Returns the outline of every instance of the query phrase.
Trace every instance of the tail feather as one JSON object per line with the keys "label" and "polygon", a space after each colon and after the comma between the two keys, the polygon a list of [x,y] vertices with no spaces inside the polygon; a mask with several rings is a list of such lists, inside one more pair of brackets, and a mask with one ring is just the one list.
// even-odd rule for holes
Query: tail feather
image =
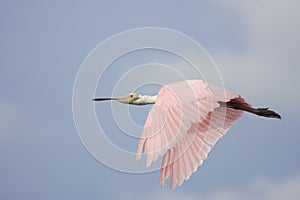
{"label": "tail feather", "polygon": [[234,99],[226,103],[226,106],[230,108],[241,110],[261,116],[270,118],[274,118],[281,119],[281,116],[277,113],[274,111],[268,109],[270,108],[253,108],[248,104],[244,102],[240,102],[238,98],[236,99]]}

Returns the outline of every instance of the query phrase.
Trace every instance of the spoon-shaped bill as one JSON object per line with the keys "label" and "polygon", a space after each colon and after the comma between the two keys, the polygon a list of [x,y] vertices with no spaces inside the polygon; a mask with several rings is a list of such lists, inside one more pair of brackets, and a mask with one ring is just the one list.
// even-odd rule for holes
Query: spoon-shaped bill
{"label": "spoon-shaped bill", "polygon": [[92,101],[100,101],[113,100],[117,100],[117,98],[111,97],[108,97],[104,98],[93,98]]}

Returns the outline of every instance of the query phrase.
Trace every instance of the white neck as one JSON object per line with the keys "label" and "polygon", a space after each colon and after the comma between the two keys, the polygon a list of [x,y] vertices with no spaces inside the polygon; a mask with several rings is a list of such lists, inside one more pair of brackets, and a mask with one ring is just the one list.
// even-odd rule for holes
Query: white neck
{"label": "white neck", "polygon": [[154,104],[157,98],[157,95],[153,96],[143,95],[139,95],[139,98],[133,102],[132,103],[132,104],[139,105]]}

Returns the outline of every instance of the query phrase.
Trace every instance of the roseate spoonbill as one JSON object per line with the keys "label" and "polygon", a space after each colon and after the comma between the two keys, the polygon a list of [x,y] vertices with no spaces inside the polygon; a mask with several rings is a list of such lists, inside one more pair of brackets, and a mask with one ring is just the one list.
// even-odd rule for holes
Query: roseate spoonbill
{"label": "roseate spoonbill", "polygon": [[234,93],[212,85],[208,84],[201,80],[187,80],[166,85],[161,88],[157,96],[143,96],[136,93],[131,93],[125,96],[108,98],[94,98],[93,101],[114,100],[124,103],[139,105],[154,104],[146,120],[142,134],[137,149],[137,158],[138,160],[143,152],[147,155],[147,167],[159,157],[159,155],[163,156],[160,172],[160,185],[163,186],[166,179],[170,176],[170,188],[173,189],[178,185],[179,186],[192,175],[203,162],[206,158],[212,147],[229,129],[233,122],[237,120],[242,115],[244,111],[265,117],[282,119],[279,114],[266,108],[254,108],[240,96]]}

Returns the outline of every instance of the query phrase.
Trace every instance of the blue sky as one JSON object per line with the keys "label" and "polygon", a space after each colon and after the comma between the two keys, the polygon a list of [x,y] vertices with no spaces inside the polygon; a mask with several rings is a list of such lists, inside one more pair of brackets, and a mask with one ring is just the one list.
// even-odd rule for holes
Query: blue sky
{"label": "blue sky", "polygon": [[[0,86],[1,90],[0,99],[0,199],[137,199],[203,199],[207,200],[234,199],[299,199],[300,175],[299,130],[299,67],[300,63],[298,53],[300,29],[299,3],[295,1],[238,1],[230,0],[225,2],[219,1],[191,1],[179,4],[172,1],[153,1],[149,2],[131,1],[110,2],[86,1],[1,1],[0,6],[1,43],[0,50]],[[125,30],[146,26],[152,26],[170,28],[187,34],[205,47],[217,65],[227,88],[240,94],[256,106],[268,106],[279,112],[283,117],[282,121],[265,119],[245,114],[217,144],[205,162],[191,178],[175,191],[170,191],[168,186],[159,188],[159,173],[136,174],[124,173],[106,167],[91,156],[80,142],[73,119],[72,110],[72,94],[75,78],[81,64],[90,51],[102,41],[113,35]],[[104,129],[112,133],[108,137],[123,148],[135,150],[136,141],[129,142],[112,120],[111,115],[106,118],[101,115],[102,111],[110,114],[111,104],[98,104],[96,109],[99,119],[105,123]],[[129,108],[132,117],[138,124],[142,124],[150,107]],[[98,96],[111,94],[111,82],[107,79],[107,87],[103,86],[103,90],[97,90]],[[122,71],[116,62],[111,74],[121,75]],[[130,54],[125,63],[136,63],[135,56]],[[147,53],[147,59],[156,53]],[[159,88],[152,88],[151,93]]]}

